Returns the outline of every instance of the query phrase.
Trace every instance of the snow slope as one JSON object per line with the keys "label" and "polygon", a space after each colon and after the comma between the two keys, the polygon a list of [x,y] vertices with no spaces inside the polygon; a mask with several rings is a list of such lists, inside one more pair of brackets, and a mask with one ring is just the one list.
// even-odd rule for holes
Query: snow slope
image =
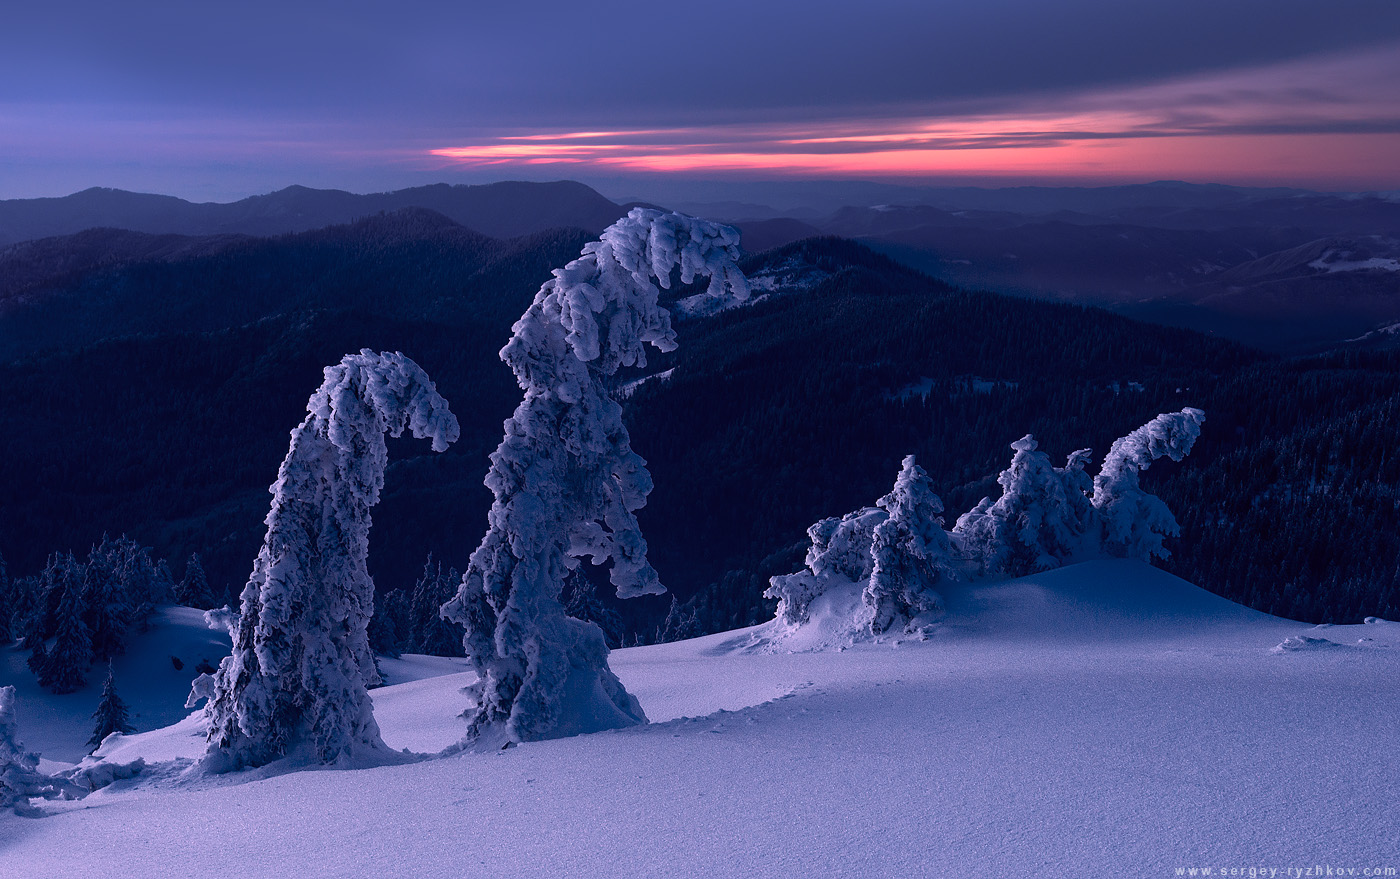
{"label": "snow slope", "polygon": [[[1138,562],[1084,564],[1008,583],[948,590],[949,617],[930,639],[796,654],[758,652],[765,627],[613,653],[612,666],[654,722],[640,727],[372,770],[300,772],[260,779],[185,780],[169,764],[73,803],[50,804],[43,820],[0,818],[0,876],[109,876],[634,877],[1174,875],[1176,867],[1400,866],[1400,820],[1393,805],[1400,778],[1394,717],[1400,716],[1400,624],[1312,627],[1248,611]],[[376,714],[390,745],[429,750],[450,739],[470,674],[409,657],[390,681],[434,674],[374,691]],[[115,741],[124,758],[198,748],[198,739],[179,727]],[[1335,643],[1275,651],[1287,638]]]}
{"label": "snow slope", "polygon": [[[150,632],[132,634],[127,652],[113,661],[117,692],[130,709],[130,723],[139,731],[153,730],[177,722],[189,713],[183,706],[201,661],[214,668],[230,649],[230,640],[226,632],[210,630],[203,620],[203,610],[179,607],[164,607],[152,618]],[[87,741],[93,730],[91,716],[98,704],[108,669],[95,664],[88,672],[86,686],[74,693],[56,696],[40,688],[26,664],[28,653],[13,645],[0,648],[0,685],[16,685],[22,739],[29,750],[39,752],[46,760],[70,763],[78,761],[88,753]]]}

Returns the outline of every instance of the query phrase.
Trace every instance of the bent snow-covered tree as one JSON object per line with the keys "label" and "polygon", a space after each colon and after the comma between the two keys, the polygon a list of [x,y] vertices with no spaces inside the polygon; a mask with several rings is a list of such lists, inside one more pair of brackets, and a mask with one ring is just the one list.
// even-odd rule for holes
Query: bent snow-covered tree
{"label": "bent snow-covered tree", "polygon": [[645,722],[642,709],[608,668],[605,639],[596,625],[567,616],[559,600],[564,577],[585,555],[596,565],[611,560],[610,576],[620,598],[662,592],[634,515],[653,487],[643,460],[631,450],[620,407],[611,396],[614,375],[621,366],[645,366],[647,344],[668,352],[677,346],[668,311],[659,306],[657,283],[667,288],[676,269],[683,284],[707,275],[710,296],[747,298],[747,284],[737,267],[738,235],[733,229],[674,213],[635,208],[542,286],[501,353],[525,393],[492,457],[486,483],[494,495],[486,536],[472,556],[457,595],[443,606],[444,616],[465,626],[464,646],[480,679],[467,739],[475,739],[494,728],[512,740],[537,740]]}
{"label": "bent snow-covered tree", "polygon": [[1199,435],[1205,416],[1203,410],[1187,407],[1179,412],[1162,414],[1113,443],[1093,484],[1092,502],[1103,522],[1103,551],[1110,556],[1148,560],[1168,555],[1162,539],[1180,534],[1180,526],[1163,501],[1140,488],[1139,472],[1149,467],[1153,461],[1164,456],[1179,462],[1190,452]]}
{"label": "bent snow-covered tree", "polygon": [[458,422],[423,370],[402,354],[361,351],[324,370],[325,382],[308,400],[308,417],[292,432],[290,446],[273,487],[265,541],[241,597],[241,616],[230,625],[234,649],[217,670],[206,711],[209,728],[204,766],[213,771],[260,765],[285,757],[313,763],[341,763],[385,753],[366,688],[377,680],[366,631],[374,609],[374,587],[366,567],[371,508],[378,502],[387,462],[386,434],[399,437],[406,428],[417,438],[431,438],[433,451],[442,451],[459,436]]}

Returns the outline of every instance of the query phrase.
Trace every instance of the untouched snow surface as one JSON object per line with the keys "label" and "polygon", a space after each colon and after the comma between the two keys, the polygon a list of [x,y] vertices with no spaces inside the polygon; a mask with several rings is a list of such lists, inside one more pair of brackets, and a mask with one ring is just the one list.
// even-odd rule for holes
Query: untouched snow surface
{"label": "untouched snow surface", "polygon": [[[1138,562],[1096,562],[1005,583],[948,589],[948,618],[928,641],[886,642],[795,654],[764,652],[772,624],[680,643],[615,651],[611,665],[654,722],[645,726],[370,770],[297,772],[269,778],[186,779],[169,763],[72,803],[46,804],[43,819],[0,818],[0,875],[32,877],[179,876],[594,877],[1170,876],[1191,867],[1400,866],[1396,716],[1400,717],[1400,623],[1313,627],[1249,611]],[[461,688],[473,679],[453,661],[409,657],[384,663],[390,686],[372,692],[384,738],[393,748],[439,749],[463,730]],[[189,719],[172,728],[108,741],[114,759],[194,757],[202,746]],[[1320,639],[1336,647],[1276,650],[1291,639]]]}

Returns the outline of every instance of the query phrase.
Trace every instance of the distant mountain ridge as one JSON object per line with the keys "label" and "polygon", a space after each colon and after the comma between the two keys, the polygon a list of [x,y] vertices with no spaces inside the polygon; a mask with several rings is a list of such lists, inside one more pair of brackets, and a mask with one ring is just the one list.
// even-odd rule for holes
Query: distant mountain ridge
{"label": "distant mountain ridge", "polygon": [[174,197],[94,187],[62,198],[0,200],[0,247],[24,241],[67,235],[100,227],[148,233],[199,236],[233,234],[267,236],[307,231],[350,222],[363,217],[413,207],[431,209],[474,231],[495,238],[512,238],[561,227],[575,227],[596,234],[627,212],[627,206],[615,203],[584,184],[568,181],[543,183],[505,182],[477,185],[435,184],[390,192],[360,195],[338,190],[322,190],[296,186],[230,203],[195,203]]}

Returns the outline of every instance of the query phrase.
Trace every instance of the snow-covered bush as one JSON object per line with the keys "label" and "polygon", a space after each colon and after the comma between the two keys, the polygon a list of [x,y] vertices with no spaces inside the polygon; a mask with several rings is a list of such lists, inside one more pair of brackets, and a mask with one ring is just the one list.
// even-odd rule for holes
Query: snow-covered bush
{"label": "snow-covered bush", "polygon": [[942,502],[933,491],[929,478],[912,455],[905,458],[892,491],[877,501],[877,505],[817,522],[807,530],[812,543],[806,558],[807,570],[773,577],[764,597],[779,599],[777,619],[791,628],[808,623],[810,606],[820,596],[848,592],[859,595],[858,609],[842,628],[875,636],[912,623],[916,617],[939,613],[942,601],[935,587],[941,582],[957,578],[951,543],[941,524]]}
{"label": "snow-covered bush", "polygon": [[235,643],[216,674],[206,713],[209,724],[205,768],[214,772],[259,765],[285,757],[308,762],[341,763],[385,753],[366,688],[378,681],[366,631],[373,612],[374,587],[366,568],[371,508],[378,502],[387,462],[385,435],[400,436],[406,428],[417,438],[431,438],[433,451],[442,451],[459,436],[458,422],[423,370],[402,354],[364,351],[324,370],[324,384],[309,398],[307,418],[292,432],[289,450],[274,484],[265,541],[242,594],[240,619],[229,627]]}
{"label": "snow-covered bush", "polygon": [[890,516],[881,507],[866,507],[839,517],[824,519],[810,526],[807,533],[812,542],[805,559],[806,570],[771,578],[763,597],[778,600],[777,617],[789,624],[798,625],[807,621],[808,608],[815,598],[827,592],[835,585],[867,582],[875,565],[871,551],[875,529]]}
{"label": "snow-covered bush", "polygon": [[1162,414],[1113,443],[1098,475],[1094,478],[1092,502],[1103,522],[1103,552],[1109,556],[1144,559],[1168,556],[1168,552],[1163,546],[1163,537],[1179,535],[1180,527],[1172,513],[1160,499],[1140,488],[1139,472],[1148,468],[1154,460],[1165,456],[1178,463],[1190,452],[1199,434],[1205,417],[1203,410],[1187,407],[1179,412]]}
{"label": "snow-covered bush", "polygon": [[64,795],[64,785],[57,780],[38,772],[39,754],[27,752],[19,740],[15,712],[15,688],[11,686],[0,687],[0,811],[10,811],[23,816],[34,816],[40,813],[29,804],[30,797],[51,799]]}
{"label": "snow-covered bush", "polygon": [[1084,449],[1071,454],[1065,469],[1054,468],[1046,454],[1037,450],[1038,444],[1030,434],[1011,444],[1015,453],[1009,467],[997,476],[1003,493],[995,502],[986,497],[957,521],[952,534],[977,575],[1019,576],[1055,567],[1096,553],[1097,533],[1089,500],[1084,491],[1087,479],[1082,470],[1090,452]]}
{"label": "snow-covered bush", "polygon": [[941,612],[942,600],[935,588],[942,582],[957,578],[950,539],[942,526],[943,503],[933,490],[928,476],[911,455],[904,458],[893,490],[876,503],[888,513],[888,518],[875,527],[869,553],[874,563],[862,599],[871,614],[870,629],[872,634],[879,635],[895,627],[911,624],[917,616]]}
{"label": "snow-covered bush", "polygon": [[457,595],[443,606],[443,615],[467,628],[463,644],[480,678],[467,739],[475,739],[493,729],[512,740],[536,740],[645,722],[641,707],[607,667],[608,649],[598,626],[567,616],[559,600],[564,577],[586,555],[595,565],[611,560],[610,578],[621,598],[662,592],[635,517],[653,486],[643,460],[634,453],[611,387],[620,366],[645,366],[647,344],[668,352],[677,346],[668,311],[659,306],[657,283],[667,288],[676,269],[683,284],[708,275],[710,296],[747,298],[747,284],[737,267],[738,235],[733,229],[677,214],[638,208],[614,224],[541,287],[501,353],[524,391],[524,399],[505,425],[505,437],[493,455],[486,483],[494,495],[486,536],[472,555]]}

